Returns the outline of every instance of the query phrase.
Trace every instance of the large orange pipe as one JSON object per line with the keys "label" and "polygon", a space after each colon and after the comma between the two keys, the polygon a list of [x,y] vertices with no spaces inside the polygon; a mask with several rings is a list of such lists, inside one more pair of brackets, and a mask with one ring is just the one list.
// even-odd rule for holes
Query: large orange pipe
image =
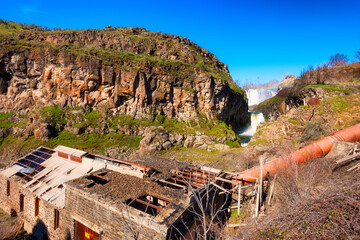
{"label": "large orange pipe", "polygon": [[[335,141],[341,141],[354,142],[360,140],[360,123],[350,127],[342,130],[329,136],[323,138],[287,155],[275,159],[264,164],[262,173],[263,177],[268,173],[271,175],[276,173],[277,169],[283,169],[288,167],[290,163],[301,163],[315,158],[324,156],[331,150],[332,146]],[[244,171],[237,175],[234,180],[241,180],[249,182],[255,182],[259,175],[259,165],[250,169]]]}

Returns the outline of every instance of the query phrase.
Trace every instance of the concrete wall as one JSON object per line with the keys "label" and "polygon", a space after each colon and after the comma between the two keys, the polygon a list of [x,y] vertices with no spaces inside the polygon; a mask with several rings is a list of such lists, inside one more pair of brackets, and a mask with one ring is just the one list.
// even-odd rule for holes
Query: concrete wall
{"label": "concrete wall", "polygon": [[[38,239],[66,239],[66,231],[63,230],[64,220],[65,218],[63,209],[58,209],[60,214],[60,227],[54,230],[54,212],[55,206],[45,201],[40,198],[39,207],[39,215],[35,217],[35,201],[36,197],[33,193],[26,189],[23,189],[18,182],[0,175],[0,206],[3,210],[9,214],[15,210],[17,214],[21,216],[24,221],[24,228],[28,233],[32,233]],[[24,211],[20,213],[20,194],[24,194]],[[10,180],[10,196],[7,196],[7,180]]]}
{"label": "concrete wall", "polygon": [[[130,228],[135,232],[140,230],[139,239],[165,239],[167,227],[156,223],[153,218],[149,217],[147,213],[140,213],[138,216],[134,211],[140,212],[130,207],[117,207],[109,202],[103,202],[92,195],[78,190],[70,186],[66,185],[66,197],[65,208],[67,213],[66,226],[66,230],[70,232],[73,240],[74,239],[75,229],[75,220],[80,222],[94,231],[100,234],[102,240],[127,239],[134,239],[132,234]],[[128,220],[129,216],[132,220]]]}

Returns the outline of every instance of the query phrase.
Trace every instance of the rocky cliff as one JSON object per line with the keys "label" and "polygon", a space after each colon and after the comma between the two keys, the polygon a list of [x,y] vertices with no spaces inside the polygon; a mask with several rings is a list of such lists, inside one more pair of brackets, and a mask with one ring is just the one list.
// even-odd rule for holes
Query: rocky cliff
{"label": "rocky cliff", "polygon": [[205,49],[182,37],[160,33],[153,33],[141,28],[118,28],[108,27],[102,30],[69,30],[53,31],[36,28],[32,29],[15,23],[2,21],[0,27],[0,111],[12,111],[16,109],[26,113],[31,110],[33,106],[55,104],[65,108],[79,106],[87,111],[106,108],[112,115],[129,115],[135,118],[151,118],[156,114],[182,121],[197,118],[201,113],[208,119],[217,119],[222,120],[236,128],[249,121],[247,104],[244,93],[232,80],[226,65],[221,62],[211,53]]}

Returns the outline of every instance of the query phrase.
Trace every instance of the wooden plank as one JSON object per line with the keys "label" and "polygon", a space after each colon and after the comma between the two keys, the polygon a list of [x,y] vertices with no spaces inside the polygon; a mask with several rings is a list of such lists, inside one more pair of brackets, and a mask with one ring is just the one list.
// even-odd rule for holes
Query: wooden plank
{"label": "wooden plank", "polygon": [[190,184],[197,187],[201,187],[204,185],[196,184],[198,183],[188,182],[184,180],[180,179],[179,179],[172,177],[171,179],[175,181],[179,181],[185,183],[186,184]]}
{"label": "wooden plank", "polygon": [[198,183],[204,184],[206,182],[204,181],[199,179],[195,179],[191,177],[184,176],[179,174],[176,175],[185,179],[187,179],[193,182],[194,181]]}
{"label": "wooden plank", "polygon": [[268,205],[271,206],[271,201],[273,193],[273,191],[277,175],[275,175],[270,189],[270,194],[268,200]]}
{"label": "wooden plank", "polygon": [[220,186],[215,183],[213,183],[213,185],[225,192],[230,193],[229,191]]}
{"label": "wooden plank", "polygon": [[200,172],[207,174],[212,175],[215,177],[217,174],[213,172],[200,169],[196,168],[190,168],[195,171]]}
{"label": "wooden plank", "polygon": [[242,185],[240,182],[238,185],[238,206],[237,210],[238,216],[240,215],[240,211],[241,199],[241,189]]}
{"label": "wooden plank", "polygon": [[336,163],[340,164],[341,163],[345,163],[353,160],[360,157],[360,153],[357,154],[348,156],[343,158],[336,161]]}
{"label": "wooden plank", "polygon": [[161,179],[155,179],[158,181],[166,184],[173,185],[173,186],[181,188],[186,189],[186,186],[185,186],[178,184],[168,181]]}
{"label": "wooden plank", "polygon": [[215,179],[221,181],[233,184],[236,184],[236,181],[233,181],[219,177],[215,177]]}
{"label": "wooden plank", "polygon": [[177,171],[175,172],[177,173],[184,174],[192,177],[206,179],[204,180],[209,180],[209,177],[203,175],[193,174],[193,172]]}
{"label": "wooden plank", "polygon": [[255,212],[255,218],[257,219],[259,215],[259,211],[261,207],[261,203],[262,189],[262,180],[263,162],[263,158],[260,158],[259,161],[260,167],[259,165],[259,170],[258,185],[256,201]]}
{"label": "wooden plank", "polygon": [[259,194],[259,211],[261,208],[262,204],[262,200],[263,184],[263,169],[264,159],[262,158],[260,158],[260,167],[259,172],[260,170],[259,177],[259,192],[258,190]]}
{"label": "wooden plank", "polygon": [[333,166],[332,171],[336,171],[336,170],[349,164],[360,159],[360,153],[356,153],[358,154],[348,156],[341,159],[337,160],[335,166]]}
{"label": "wooden plank", "polygon": [[93,176],[104,180],[109,182],[110,180],[108,178],[101,176],[97,174],[90,174]]}
{"label": "wooden plank", "polygon": [[189,172],[195,175],[200,176],[198,175],[203,176],[205,176],[209,178],[213,178],[215,176],[202,172],[198,172],[195,170],[184,169],[184,171]]}
{"label": "wooden plank", "polygon": [[135,198],[137,199],[133,199],[133,200],[142,204],[146,205],[155,209],[161,209],[161,207],[159,206],[157,206],[148,202],[142,200]]}
{"label": "wooden plank", "polygon": [[164,196],[159,195],[148,191],[146,191],[146,193],[147,195],[155,197],[164,201],[168,203],[172,200],[171,199]]}
{"label": "wooden plank", "polygon": [[356,170],[356,171],[360,169],[360,163],[358,163],[358,164],[354,166],[347,170],[348,172],[351,171]]}

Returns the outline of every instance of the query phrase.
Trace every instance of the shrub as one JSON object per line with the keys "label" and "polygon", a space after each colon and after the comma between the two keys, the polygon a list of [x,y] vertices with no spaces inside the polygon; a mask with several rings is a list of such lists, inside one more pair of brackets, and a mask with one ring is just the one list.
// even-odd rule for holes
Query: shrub
{"label": "shrub", "polygon": [[42,120],[47,123],[56,128],[59,129],[68,122],[65,119],[65,114],[63,110],[61,109],[60,109],[58,105],[50,105],[52,106],[47,106],[42,108],[40,111]]}
{"label": "shrub", "polygon": [[87,120],[87,124],[94,128],[96,128],[98,126],[99,122],[102,118],[103,117],[102,114],[98,111],[92,111],[88,113],[85,113],[85,117]]}
{"label": "shrub", "polygon": [[157,119],[155,120],[161,124],[163,124],[165,120],[166,117],[163,115],[156,115],[155,119]]}
{"label": "shrub", "polygon": [[236,141],[226,140],[225,143],[227,145],[231,148],[240,148],[241,146],[242,145],[238,142],[240,141]]}
{"label": "shrub", "polygon": [[304,132],[301,137],[300,140],[300,142],[304,142],[317,139],[318,138],[325,134],[326,134],[326,126],[322,123],[315,121],[311,121],[306,124]]}
{"label": "shrub", "polygon": [[10,112],[12,113],[6,113],[0,112],[0,128],[3,128],[8,129],[12,127],[13,125],[13,123],[8,119],[14,115],[14,113]]}

